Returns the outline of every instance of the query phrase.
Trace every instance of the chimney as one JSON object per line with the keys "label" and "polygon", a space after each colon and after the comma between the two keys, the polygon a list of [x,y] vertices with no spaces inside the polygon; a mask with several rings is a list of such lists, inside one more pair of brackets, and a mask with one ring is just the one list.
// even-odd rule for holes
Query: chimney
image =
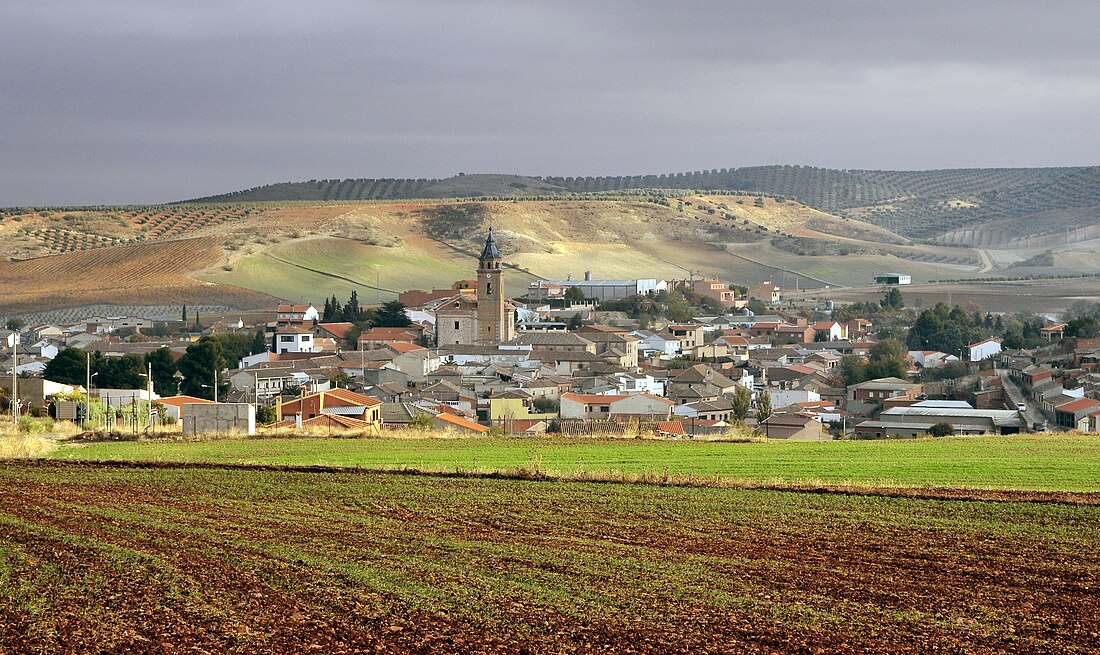
{"label": "chimney", "polygon": [[592,275],[591,271],[585,271],[584,276],[584,281],[591,281],[592,279]]}

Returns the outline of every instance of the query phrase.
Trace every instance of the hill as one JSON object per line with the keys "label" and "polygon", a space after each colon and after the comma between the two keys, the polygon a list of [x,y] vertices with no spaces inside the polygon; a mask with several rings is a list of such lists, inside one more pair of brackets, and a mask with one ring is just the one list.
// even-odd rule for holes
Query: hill
{"label": "hill", "polygon": [[[247,309],[269,307],[278,299],[315,302],[332,295],[345,297],[355,290],[365,302],[385,301],[411,288],[442,288],[472,275],[486,230],[492,225],[512,270],[507,277],[509,294],[520,295],[531,280],[581,277],[586,270],[604,278],[713,276],[739,285],[772,279],[803,289],[867,284],[873,272],[897,269],[909,270],[917,282],[975,274],[982,260],[971,250],[917,244],[869,223],[827,214],[791,200],[724,194],[689,194],[482,201],[424,200],[420,201],[229,203],[27,211],[0,216],[0,235],[13,257],[0,270],[18,289],[0,297],[0,313],[20,313],[103,304],[132,305],[201,304]],[[524,178],[470,175],[479,185],[511,185]]]}
{"label": "hill", "polygon": [[919,171],[849,170],[779,165],[721,169],[654,175],[586,177],[523,177],[511,175],[462,175],[442,180],[415,179],[395,180],[344,179],[275,184],[200,200],[206,202],[249,202],[271,200],[375,200],[429,198],[495,198],[619,193],[664,190],[675,196],[687,190],[753,194],[793,200],[825,213],[862,220],[909,238],[948,245],[1006,247],[1050,245],[1043,238],[1060,235],[1068,228],[1090,226],[1100,222],[1100,167],[992,169],[954,169]]}

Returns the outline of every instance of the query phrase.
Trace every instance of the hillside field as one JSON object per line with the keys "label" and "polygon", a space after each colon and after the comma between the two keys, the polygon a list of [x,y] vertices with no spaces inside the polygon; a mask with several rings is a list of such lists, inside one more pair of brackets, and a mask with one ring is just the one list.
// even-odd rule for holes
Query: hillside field
{"label": "hillside field", "polygon": [[1100,459],[1100,440],[1090,435],[1044,434],[909,440],[744,443],[643,440],[602,440],[543,438],[477,439],[311,439],[303,438],[228,440],[184,443],[160,441],[100,443],[64,446],[52,456],[64,460],[216,463],[354,467],[383,470],[417,469],[422,471],[495,473],[524,469],[556,476],[666,475],[755,484],[820,484],[863,487],[919,487],[1100,492],[1100,471],[1093,464]]}
{"label": "hillside field", "polygon": [[888,653],[917,652],[1083,653],[1100,649],[1100,530],[1100,508],[1094,505],[1021,502],[985,502],[630,485],[209,469],[127,469],[52,463],[12,463],[0,470],[0,650],[23,653],[143,652],[633,653]]}

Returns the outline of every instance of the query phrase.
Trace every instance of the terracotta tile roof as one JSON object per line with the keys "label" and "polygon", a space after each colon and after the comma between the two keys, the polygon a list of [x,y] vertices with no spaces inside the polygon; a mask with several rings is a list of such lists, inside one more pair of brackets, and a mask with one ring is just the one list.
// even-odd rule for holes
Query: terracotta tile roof
{"label": "terracotta tile roof", "polygon": [[348,330],[354,326],[351,322],[335,322],[331,323],[319,323],[318,327],[328,332],[334,336],[341,339],[346,338]]}
{"label": "terracotta tile roof", "polygon": [[1069,413],[1074,413],[1085,410],[1091,407],[1100,405],[1100,401],[1089,398],[1082,398],[1059,405],[1054,408],[1058,411],[1061,411]]}
{"label": "terracotta tile roof", "polygon": [[184,404],[190,403],[209,404],[214,404],[213,400],[199,398],[187,395],[180,395],[176,396],[164,397],[155,401],[167,406],[180,407]]}
{"label": "terracotta tile roof", "polygon": [[658,431],[667,434],[682,435],[686,434],[681,421],[663,421],[657,423],[657,427]]}
{"label": "terracotta tile roof", "polygon": [[427,351],[428,349],[413,343],[403,342],[391,342],[386,344],[386,347],[394,350],[400,353],[405,353],[417,351]]}
{"label": "terracotta tile roof", "polygon": [[444,413],[436,415],[435,419],[460,427],[480,433],[488,432],[490,428],[464,418],[450,414]]}

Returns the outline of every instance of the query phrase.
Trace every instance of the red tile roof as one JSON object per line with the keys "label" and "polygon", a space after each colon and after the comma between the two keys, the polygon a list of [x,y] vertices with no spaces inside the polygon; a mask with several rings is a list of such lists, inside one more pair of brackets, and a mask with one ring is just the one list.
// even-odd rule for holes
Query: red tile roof
{"label": "red tile roof", "polygon": [[488,432],[490,428],[461,417],[445,413],[441,413],[434,418],[450,424],[480,433]]}
{"label": "red tile roof", "polygon": [[1076,413],[1087,409],[1091,407],[1100,405],[1100,401],[1089,398],[1084,398],[1072,401],[1054,407],[1057,411],[1061,411],[1069,413]]}

